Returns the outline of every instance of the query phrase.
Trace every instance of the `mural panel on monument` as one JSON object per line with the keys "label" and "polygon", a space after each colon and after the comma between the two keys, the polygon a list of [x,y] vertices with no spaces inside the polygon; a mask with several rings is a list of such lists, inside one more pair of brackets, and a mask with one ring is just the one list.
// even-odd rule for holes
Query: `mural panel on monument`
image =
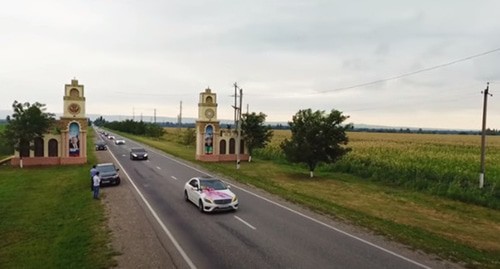
{"label": "mural panel on monument", "polygon": [[68,132],[69,140],[68,138],[69,144],[69,156],[72,157],[79,157],[80,155],[80,138],[79,140],[80,134],[80,128],[78,124],[74,122],[69,125],[69,134]]}
{"label": "mural panel on monument", "polygon": [[205,133],[205,154],[209,155],[213,154],[213,129],[212,125],[208,125],[206,128]]}

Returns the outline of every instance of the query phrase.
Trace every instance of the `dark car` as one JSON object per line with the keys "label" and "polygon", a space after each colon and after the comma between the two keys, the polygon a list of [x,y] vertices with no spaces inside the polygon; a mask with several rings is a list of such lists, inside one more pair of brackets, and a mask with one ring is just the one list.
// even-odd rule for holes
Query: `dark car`
{"label": "dark car", "polygon": [[96,167],[97,171],[99,171],[99,176],[101,179],[101,186],[104,185],[110,184],[115,185],[119,185],[121,180],[118,173],[119,169],[115,167],[116,166],[112,163],[104,163],[100,164],[97,164]]}
{"label": "dark car", "polygon": [[143,148],[132,148],[130,152],[130,159],[133,160],[146,160],[148,159],[148,155],[147,151]]}
{"label": "dark car", "polygon": [[107,146],[105,142],[103,141],[100,141],[96,142],[95,146],[96,150],[107,150]]}

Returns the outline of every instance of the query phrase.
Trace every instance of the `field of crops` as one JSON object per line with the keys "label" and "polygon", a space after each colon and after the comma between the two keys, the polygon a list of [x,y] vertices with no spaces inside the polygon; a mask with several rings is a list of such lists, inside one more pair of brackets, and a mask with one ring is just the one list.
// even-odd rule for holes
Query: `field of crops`
{"label": "field of crops", "polygon": [[[380,133],[352,132],[348,134],[350,141],[348,146],[353,150],[337,163],[332,165],[322,165],[318,167],[317,172],[342,172],[406,187],[449,197],[467,202],[475,203],[496,208],[500,208],[500,136],[487,136],[486,172],[485,177],[485,186],[482,190],[478,189],[480,164],[480,135],[455,135]],[[284,161],[284,157],[279,147],[279,143],[290,135],[290,131],[277,130],[272,141],[268,147],[257,151],[255,155],[264,159]]]}

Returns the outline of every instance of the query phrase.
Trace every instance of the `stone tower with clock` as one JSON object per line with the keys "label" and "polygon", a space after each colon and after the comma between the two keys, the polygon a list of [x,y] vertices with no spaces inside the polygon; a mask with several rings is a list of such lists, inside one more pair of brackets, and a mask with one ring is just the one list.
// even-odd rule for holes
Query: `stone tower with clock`
{"label": "stone tower with clock", "polygon": [[[209,162],[230,161],[236,160],[236,144],[237,132],[229,127],[222,129],[219,121],[217,118],[217,95],[208,87],[205,91],[200,93],[198,107],[198,118],[196,122],[196,159]],[[247,150],[243,140],[240,149],[240,160],[248,160]]]}
{"label": "stone tower with clock", "polygon": [[85,106],[84,85],[80,85],[76,79],[72,79],[71,84],[66,84],[65,87],[63,101],[63,115],[59,121],[59,126],[61,130],[61,156],[64,162],[69,163],[85,163],[87,159],[86,152],[86,144],[88,121],[85,112]]}

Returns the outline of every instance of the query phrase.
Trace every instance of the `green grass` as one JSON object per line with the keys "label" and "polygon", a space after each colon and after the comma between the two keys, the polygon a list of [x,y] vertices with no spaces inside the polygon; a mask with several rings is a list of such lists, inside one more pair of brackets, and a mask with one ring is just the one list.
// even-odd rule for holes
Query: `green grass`
{"label": "green grass", "polygon": [[[221,174],[243,183],[257,187],[323,214],[367,228],[377,233],[420,250],[435,254],[442,258],[464,263],[471,268],[500,268],[500,211],[456,201],[406,188],[402,186],[389,186],[380,182],[367,180],[351,174],[319,170],[313,179],[308,178],[307,168],[301,165],[291,165],[281,159],[277,161],[255,158],[253,163],[242,163],[240,170],[235,170],[235,163],[209,163],[195,162],[216,174]],[[123,136],[132,137],[178,157],[194,161],[195,149],[177,143],[177,130],[168,129],[167,135],[157,140],[123,134]]]}
{"label": "green grass", "polygon": [[[103,205],[93,200],[89,188],[89,164],[79,166],[65,166],[26,168],[22,169],[4,166],[0,168],[0,268],[108,268],[116,264],[113,258],[114,253],[110,246],[110,235],[107,229],[106,220]],[[89,163],[95,163],[95,156],[93,151],[89,149]],[[89,136],[88,148],[93,149],[91,136]]]}

